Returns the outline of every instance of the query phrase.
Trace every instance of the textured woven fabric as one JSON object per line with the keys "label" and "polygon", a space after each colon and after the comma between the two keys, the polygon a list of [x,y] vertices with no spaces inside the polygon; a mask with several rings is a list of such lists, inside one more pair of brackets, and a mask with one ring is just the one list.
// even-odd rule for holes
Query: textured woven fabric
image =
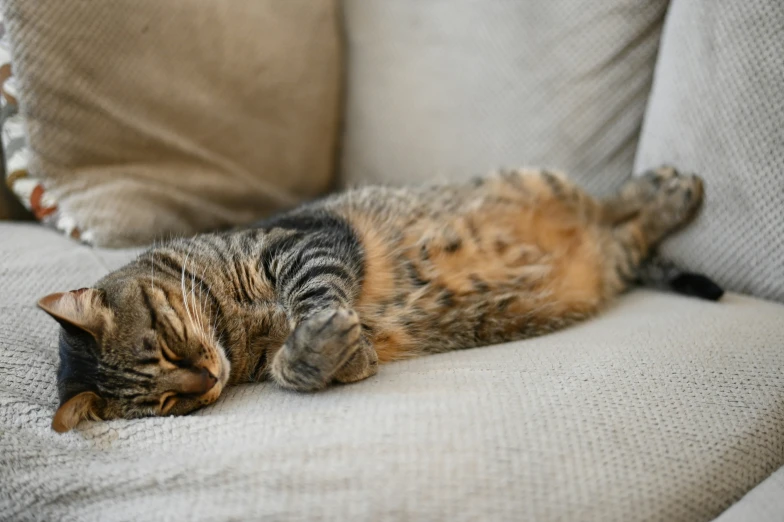
{"label": "textured woven fabric", "polygon": [[674,0],[668,16],[653,89],[641,139],[637,161],[638,172],[665,162],[700,173],[707,181],[707,204],[697,222],[665,244],[661,252],[681,265],[708,274],[729,289],[784,302],[784,91],[782,80],[784,76],[784,3],[780,0]]}
{"label": "textured woven fabric", "polygon": [[784,518],[784,466],[750,492],[740,501],[717,518],[715,522],[781,522]]}
{"label": "textured woven fabric", "polygon": [[70,434],[58,435],[48,428],[55,405],[56,324],[34,306],[35,299],[49,292],[86,285],[132,256],[132,252],[89,249],[38,226],[0,224],[0,520],[136,520],[504,520],[709,521],[784,464],[784,306],[734,295],[717,304],[643,291],[627,296],[600,318],[559,333],[529,341],[428,357],[384,366],[377,377],[312,395],[283,392],[269,383],[232,388],[214,405],[190,417],[84,424]]}
{"label": "textured woven fabric", "polygon": [[5,145],[12,146],[26,129],[31,153],[29,159],[11,151],[8,160],[25,159],[25,169],[8,178],[19,198],[48,224],[92,244],[115,246],[143,243],[162,235],[183,234],[249,222],[319,194],[332,182],[339,110],[341,64],[335,0],[236,0],[225,2],[206,0],[119,0],[98,3],[88,0],[3,0],[2,5],[11,40],[20,107],[25,124]]}
{"label": "textured woven fabric", "polygon": [[[15,81],[12,75],[10,48],[3,18],[2,12],[0,12],[0,126],[2,146],[0,148],[0,181],[2,180],[6,171],[6,158],[13,158],[9,163],[12,168],[19,166],[19,157],[14,158],[15,155],[25,154],[21,151],[26,144],[23,136],[15,136],[15,130],[19,128],[17,104],[15,94],[16,88]],[[0,220],[19,219],[25,214],[24,208],[5,183],[0,182]]]}
{"label": "textured woven fabric", "polygon": [[[26,176],[27,159],[29,152],[24,134],[21,117],[18,113],[17,88],[15,79],[12,74],[10,46],[3,16],[0,11],[0,139],[1,143],[0,152],[0,176],[4,176],[7,172],[14,177]],[[10,183],[0,183],[0,219],[15,219],[20,213],[21,205],[9,188]]]}
{"label": "textured woven fabric", "polygon": [[601,2],[575,0],[479,2],[474,0],[348,0],[344,2],[348,48],[348,90],[345,143],[341,168],[345,183],[383,182],[387,183],[420,182],[434,179],[464,179],[497,167],[540,166],[563,169],[596,193],[606,194],[631,174],[636,144],[652,76],[666,1],[608,0]]}

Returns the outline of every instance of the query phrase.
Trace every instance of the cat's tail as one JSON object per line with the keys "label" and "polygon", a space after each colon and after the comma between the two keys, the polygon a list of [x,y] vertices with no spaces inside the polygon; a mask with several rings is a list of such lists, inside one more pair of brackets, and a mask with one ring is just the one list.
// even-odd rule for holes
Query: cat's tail
{"label": "cat's tail", "polygon": [[641,264],[638,273],[638,283],[644,286],[674,292],[680,294],[717,302],[724,294],[724,290],[709,278],[701,274],[685,271],[670,262],[654,256]]}

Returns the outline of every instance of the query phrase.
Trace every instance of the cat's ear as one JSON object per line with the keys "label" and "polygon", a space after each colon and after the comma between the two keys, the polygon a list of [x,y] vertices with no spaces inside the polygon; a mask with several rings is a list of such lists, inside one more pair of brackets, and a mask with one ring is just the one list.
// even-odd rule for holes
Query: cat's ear
{"label": "cat's ear", "polygon": [[98,410],[103,401],[98,395],[91,391],[87,391],[78,394],[63,403],[57,410],[52,421],[52,426],[53,430],[59,433],[64,433],[71,430],[81,421],[90,418],[98,418]]}
{"label": "cat's ear", "polygon": [[60,323],[64,327],[76,327],[91,334],[98,340],[107,326],[108,316],[108,310],[102,301],[100,291],[92,288],[83,288],[68,292],[51,294],[42,298],[38,302],[38,306]]}

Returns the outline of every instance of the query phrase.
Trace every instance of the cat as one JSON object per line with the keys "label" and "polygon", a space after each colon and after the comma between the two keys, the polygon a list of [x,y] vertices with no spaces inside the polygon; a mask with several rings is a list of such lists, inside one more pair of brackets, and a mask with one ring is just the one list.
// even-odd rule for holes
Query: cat
{"label": "cat", "polygon": [[508,170],[460,184],[410,188],[361,187],[296,209],[250,228],[173,240],[154,247],[88,288],[45,296],[38,305],[61,324],[58,388],[60,403],[51,425],[58,433],[70,430],[82,420],[186,414],[216,401],[226,386],[270,378],[284,388],[307,392],[321,389],[332,383],[353,383],[377,374],[379,363],[420,355],[512,341],[552,332],[592,316],[632,284],[641,282],[715,300],[723,291],[706,278],[649,261],[661,240],[690,222],[700,209],[704,188],[700,178],[663,167],[628,181],[614,197],[599,202],[559,173],[543,170]]}

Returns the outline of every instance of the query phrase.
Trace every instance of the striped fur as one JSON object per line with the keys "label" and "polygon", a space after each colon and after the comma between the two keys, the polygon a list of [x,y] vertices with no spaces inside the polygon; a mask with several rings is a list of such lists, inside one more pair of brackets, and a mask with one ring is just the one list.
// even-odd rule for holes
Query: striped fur
{"label": "striped fur", "polygon": [[270,378],[284,387],[302,391],[318,390],[333,382],[353,382],[376,374],[378,363],[419,355],[515,340],[551,332],[596,314],[604,305],[643,275],[640,268],[662,239],[685,224],[696,214],[702,199],[702,182],[695,176],[680,176],[673,168],[663,168],[628,183],[613,200],[599,202],[557,173],[546,171],[505,171],[464,184],[421,188],[361,188],[314,203],[246,229],[175,240],[153,247],[132,263],[100,280],[93,288],[44,298],[40,305],[63,324],[59,381],[61,405],[53,425],[62,432],[85,417],[110,418],[187,413],[215,401],[227,385]]}

